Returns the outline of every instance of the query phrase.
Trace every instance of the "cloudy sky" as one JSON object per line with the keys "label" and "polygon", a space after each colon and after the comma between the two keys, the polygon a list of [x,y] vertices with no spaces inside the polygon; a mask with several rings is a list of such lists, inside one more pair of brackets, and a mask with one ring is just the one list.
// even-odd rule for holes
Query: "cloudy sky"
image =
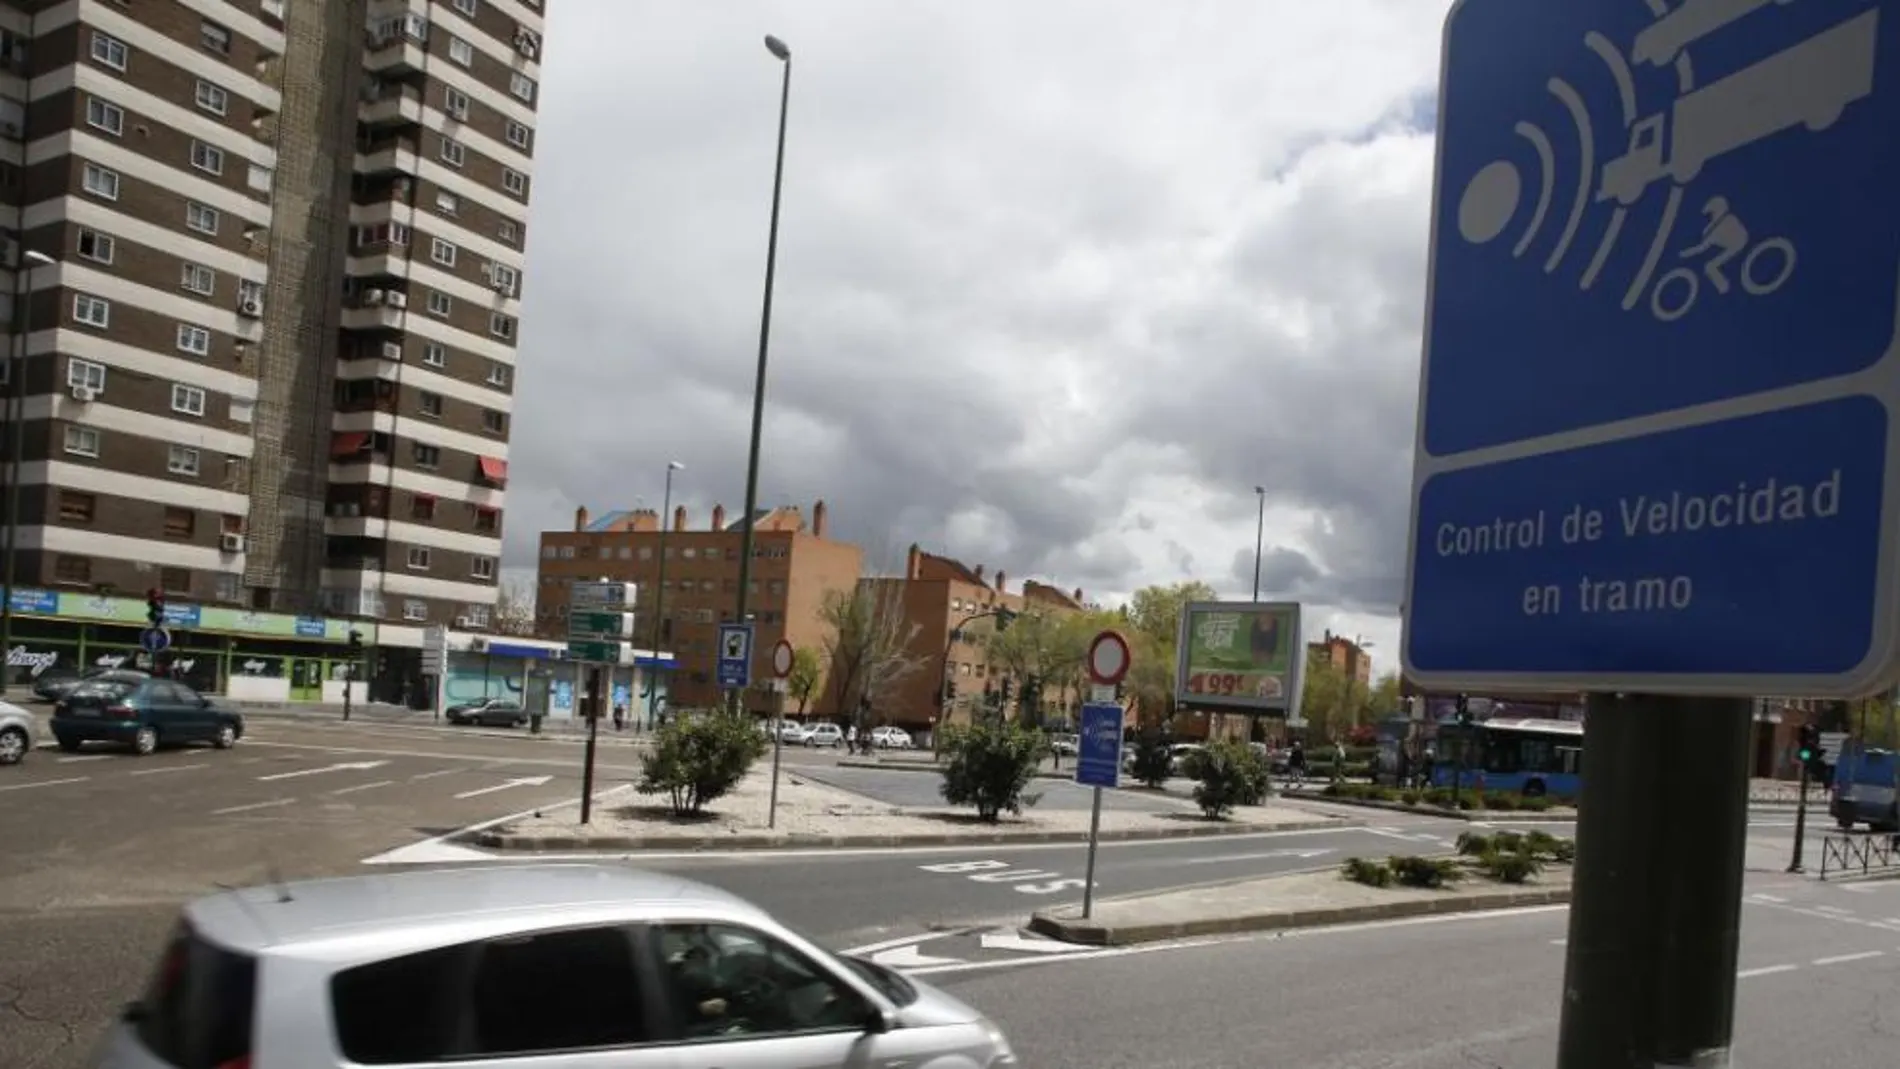
{"label": "cloudy sky", "polygon": [[781,69],[760,43],[768,31],[791,44],[795,63],[761,488],[762,504],[828,502],[835,531],[891,562],[909,543],[1113,600],[1142,585],[1198,578],[1241,598],[1251,592],[1257,484],[1268,491],[1263,596],[1307,602],[1309,625],[1368,637],[1380,668],[1394,665],[1416,392],[1439,30],[1446,0],[720,0],[554,0],[550,14],[508,533],[510,564],[530,567],[539,530],[571,525],[574,507],[658,506],[666,461],[686,464],[675,491],[700,526],[715,501],[736,512],[742,498]]}

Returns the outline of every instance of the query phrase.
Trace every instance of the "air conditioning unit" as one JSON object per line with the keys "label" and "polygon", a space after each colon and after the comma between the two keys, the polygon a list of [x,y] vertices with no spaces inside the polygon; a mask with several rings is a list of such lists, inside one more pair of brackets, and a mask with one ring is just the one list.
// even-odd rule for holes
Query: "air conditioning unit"
{"label": "air conditioning unit", "polygon": [[513,290],[513,282],[505,277],[497,276],[490,281],[491,288],[498,292],[506,294],[512,294]]}
{"label": "air conditioning unit", "polygon": [[238,307],[238,314],[248,318],[260,318],[263,311],[261,299],[249,295],[240,300]]}
{"label": "air conditioning unit", "polygon": [[401,309],[406,308],[406,294],[399,291],[388,291],[387,302],[390,307]]}
{"label": "air conditioning unit", "polygon": [[383,305],[389,292],[382,289],[368,289],[363,294],[363,304],[370,306]]}
{"label": "air conditioning unit", "polygon": [[382,342],[381,353],[383,359],[397,362],[401,361],[403,352],[401,344],[396,342]]}
{"label": "air conditioning unit", "polygon": [[539,38],[532,30],[520,29],[514,37],[514,45],[522,55],[531,59],[537,56],[540,44]]}
{"label": "air conditioning unit", "polygon": [[454,617],[453,626],[457,629],[467,629],[470,625],[470,621],[469,617],[463,616]]}
{"label": "air conditioning unit", "polygon": [[246,543],[245,536],[238,532],[224,532],[221,536],[221,550],[225,553],[234,554],[244,552]]}
{"label": "air conditioning unit", "polygon": [[84,385],[75,385],[71,387],[70,394],[74,401],[84,404],[88,404],[96,400],[99,392],[92,387]]}

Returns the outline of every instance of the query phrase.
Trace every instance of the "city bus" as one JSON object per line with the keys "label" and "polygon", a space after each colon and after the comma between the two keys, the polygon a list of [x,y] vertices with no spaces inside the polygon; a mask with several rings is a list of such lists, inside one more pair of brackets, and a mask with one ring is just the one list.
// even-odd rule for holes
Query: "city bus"
{"label": "city bus", "polygon": [[1575,798],[1580,792],[1583,725],[1577,721],[1531,718],[1497,718],[1468,726],[1441,724],[1437,729],[1432,780],[1434,786],[1451,787],[1462,766],[1462,783],[1466,789],[1477,789],[1481,773],[1483,790]]}

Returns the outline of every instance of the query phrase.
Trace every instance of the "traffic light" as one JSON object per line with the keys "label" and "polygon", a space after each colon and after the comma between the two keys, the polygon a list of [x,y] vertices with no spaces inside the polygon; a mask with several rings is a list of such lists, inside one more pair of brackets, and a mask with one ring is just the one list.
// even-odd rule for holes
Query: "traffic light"
{"label": "traffic light", "polygon": [[1803,724],[1798,728],[1797,747],[1797,759],[1805,765],[1811,765],[1819,758],[1821,751],[1818,727],[1812,724]]}
{"label": "traffic light", "polygon": [[359,657],[364,647],[363,637],[360,631],[353,630],[349,633],[348,646],[352,660]]}
{"label": "traffic light", "polygon": [[147,616],[149,624],[155,628],[163,625],[165,618],[165,605],[164,594],[160,588],[155,587],[149,589],[147,593]]}

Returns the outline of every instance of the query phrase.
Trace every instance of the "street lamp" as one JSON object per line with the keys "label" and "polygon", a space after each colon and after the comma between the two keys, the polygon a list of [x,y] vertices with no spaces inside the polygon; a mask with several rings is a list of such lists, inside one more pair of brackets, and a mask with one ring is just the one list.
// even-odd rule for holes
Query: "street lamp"
{"label": "street lamp", "polygon": [[[762,311],[751,425],[735,621],[744,624],[748,619],[748,599],[753,555],[761,440],[780,211],[791,72],[792,68],[790,50],[782,40],[768,34],[763,41],[769,52],[783,63],[783,70]],[[736,714],[741,708],[742,694],[734,690],[729,700],[730,710]]]}
{"label": "street lamp", "polygon": [[1264,486],[1255,486],[1254,490],[1258,500],[1258,511],[1252,600],[1257,603],[1260,599],[1261,568],[1264,532],[1264,509],[1266,492]]}
{"label": "street lamp", "polygon": [[658,575],[654,593],[651,653],[656,664],[649,666],[647,728],[650,732],[655,728],[657,717],[657,676],[651,673],[656,669],[660,650],[666,570],[666,535],[671,507],[671,490],[675,473],[683,470],[684,465],[677,461],[669,461],[666,466],[663,506],[660,516],[660,530],[658,542]]}
{"label": "street lamp", "polygon": [[53,258],[37,251],[25,251],[22,257],[20,285],[16,287],[16,307],[20,313],[19,347],[9,352],[8,378],[10,383],[8,411],[11,432],[8,452],[9,466],[5,505],[4,597],[0,597],[0,697],[6,696],[10,682],[14,600],[17,571],[25,399],[24,365],[31,332],[31,278],[34,267],[54,265]]}

